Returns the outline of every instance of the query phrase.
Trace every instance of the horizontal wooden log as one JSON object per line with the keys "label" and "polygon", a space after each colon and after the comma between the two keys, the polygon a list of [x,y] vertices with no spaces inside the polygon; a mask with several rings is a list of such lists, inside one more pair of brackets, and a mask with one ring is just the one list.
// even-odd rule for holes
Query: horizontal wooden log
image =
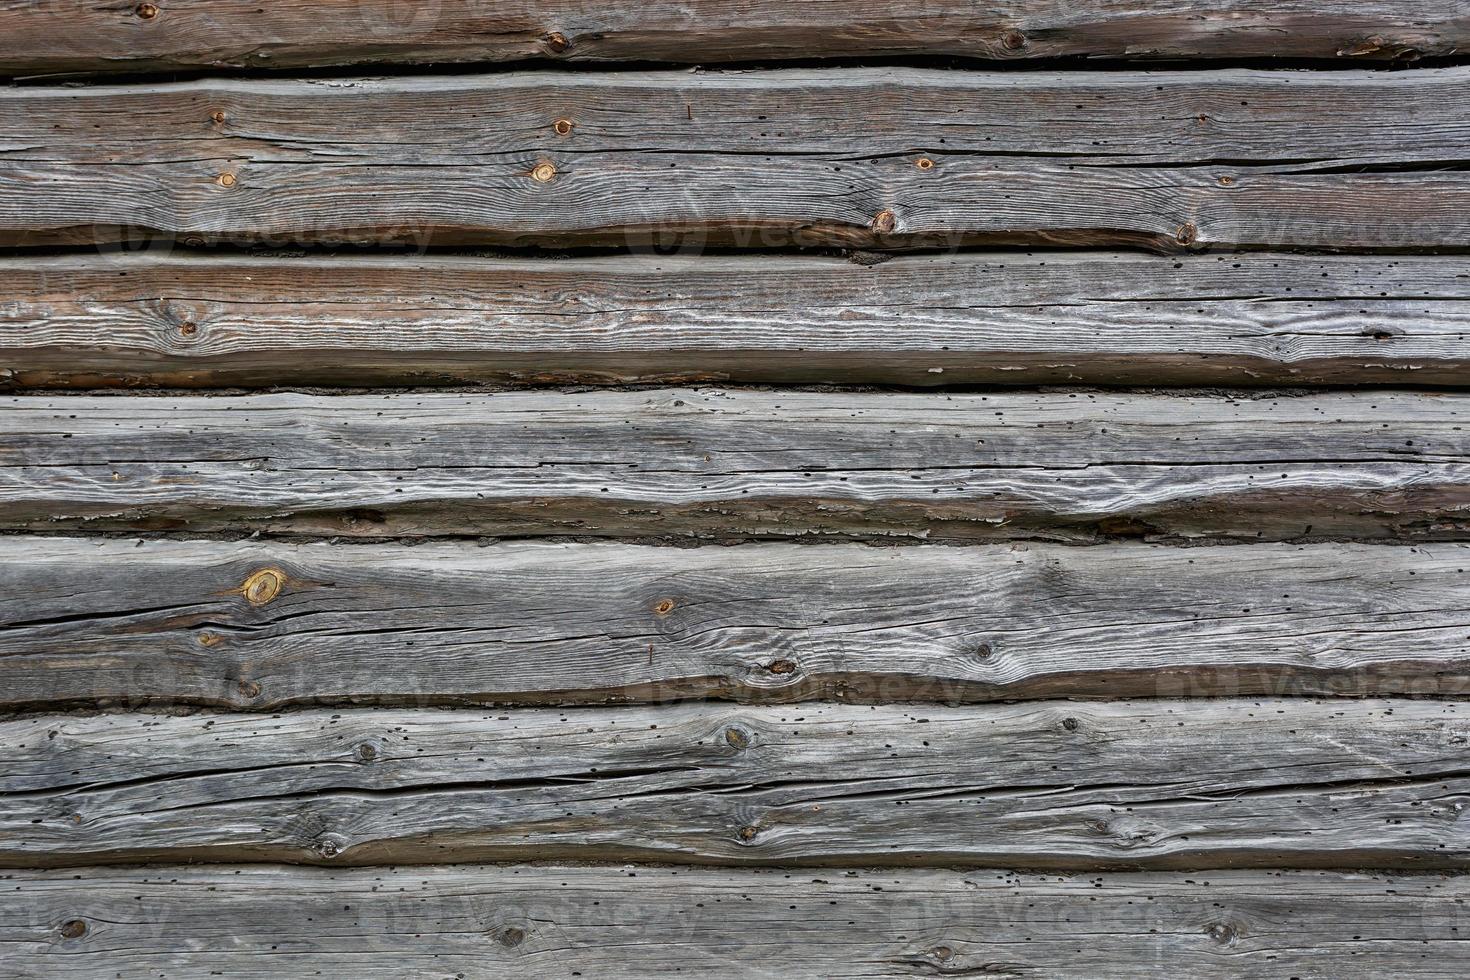
{"label": "horizontal wooden log", "polygon": [[1470,878],[1302,871],[1056,875],[927,870],[879,871],[535,867],[345,869],[169,866],[145,869],[91,869],[78,873],[19,871],[0,875],[0,938],[9,968],[20,976],[202,976],[216,973],[238,978],[310,976],[355,980],[365,974],[432,980],[448,976],[524,978],[685,976],[900,978],[997,975],[1130,980],[1141,972],[1195,978],[1392,976],[1436,980],[1459,973]]}
{"label": "horizontal wooden log", "polygon": [[872,267],[821,257],[716,256],[674,265],[654,256],[555,261],[482,258],[242,258],[150,253],[8,259],[0,268],[0,375],[21,386],[368,384],[727,381],[762,382],[869,382],[914,385],[1082,382],[1104,384],[1470,384],[1470,287],[1460,257],[1310,257],[1273,253],[1171,258],[1133,254],[902,256]]}
{"label": "horizontal wooden log", "polygon": [[197,242],[288,242],[590,244],[649,249],[683,258],[715,245],[760,248],[815,244],[896,247],[988,243],[1123,244],[1175,249],[1225,245],[1361,249],[1470,248],[1470,67],[1408,72],[969,73],[904,69],[804,70],[734,73],[522,73],[359,80],[219,80],[80,88],[0,88],[0,245],[87,244],[175,236]]}
{"label": "horizontal wooden log", "polygon": [[582,859],[734,864],[919,865],[1049,868],[1388,867],[1443,869],[1470,867],[1463,815],[1470,792],[1466,724],[1457,701],[1171,701],[1086,703],[1059,702],[953,707],[819,705],[735,708],[700,704],[639,708],[487,711],[314,709],[277,715],[44,715],[1,723],[0,860],[11,866],[64,866],[137,861],[276,861],[359,864]]}
{"label": "horizontal wooden log", "polygon": [[1046,545],[883,549],[752,544],[734,550],[653,548],[606,543],[401,546],[0,538],[0,709],[186,703],[258,710],[317,704],[605,703],[702,697],[762,701],[808,700],[968,702],[1018,698],[1382,694],[1463,696],[1470,687],[1464,612],[1470,605],[1470,546],[1260,545],[1185,549],[1133,544],[1078,549]]}
{"label": "horizontal wooden log", "polygon": [[1387,391],[1331,393],[1276,398],[1068,393],[965,395],[665,390],[652,391],[447,393],[328,397],[296,394],[223,397],[15,396],[0,405],[0,527],[15,529],[249,530],[354,536],[621,534],[683,537],[902,536],[952,540],[1041,537],[1084,541],[1117,534],[1260,540],[1344,537],[1423,540],[1465,537],[1470,509],[1470,395]]}
{"label": "horizontal wooden log", "polygon": [[942,55],[1001,60],[1071,57],[1116,59],[1309,58],[1350,62],[1455,55],[1470,45],[1470,19],[1454,0],[1418,0],[1410,5],[1379,0],[1316,0],[1284,6],[1262,0],[1209,0],[1183,8],[1166,0],[1098,0],[1072,7],[1044,0],[1015,0],[981,7],[959,0],[921,0],[909,3],[790,3],[786,0],[655,0],[635,5],[591,4],[575,0],[512,0],[490,4],[461,0],[406,4],[385,0],[298,0],[261,5],[236,0],[174,1],[145,10],[131,5],[84,7],[58,0],[39,0],[0,8],[0,32],[9,39],[0,70],[12,74],[237,68],[290,68],[370,63],[566,61],[579,62],[642,61],[699,62],[907,55]]}

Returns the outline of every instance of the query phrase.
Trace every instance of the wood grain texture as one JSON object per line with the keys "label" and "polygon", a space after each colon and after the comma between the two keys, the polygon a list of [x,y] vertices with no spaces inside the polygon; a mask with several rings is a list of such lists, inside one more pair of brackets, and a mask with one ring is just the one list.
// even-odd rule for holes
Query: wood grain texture
{"label": "wood grain texture", "polygon": [[392,0],[289,0],[264,5],[236,0],[169,0],[151,17],[140,17],[134,5],[82,6],[57,0],[40,0],[0,7],[0,32],[9,39],[0,70],[11,74],[222,68],[281,68],[373,63],[513,62],[548,58],[573,62],[647,61],[698,62],[906,55],[944,55],[997,60],[1073,57],[1116,59],[1309,58],[1350,62],[1454,55],[1470,44],[1470,19],[1453,0],[1315,0],[1285,6],[1263,0],[1210,0],[1185,7],[1167,0],[1094,0],[1083,6],[1046,0],[1015,0],[978,6],[958,0],[921,0],[905,3],[762,0],[656,0],[639,4],[592,4],[577,0],[512,0],[488,4],[467,0],[397,3]]}
{"label": "wood grain texture", "polygon": [[0,874],[0,934],[10,975],[20,977],[195,977],[216,973],[243,978],[388,976],[426,980],[455,976],[525,978],[690,976],[915,978],[951,975],[1134,980],[1141,972],[1196,978],[1337,980],[1348,975],[1441,979],[1460,972],[1470,890],[1465,877],[1250,871],[1043,876],[992,871],[865,871],[657,868],[499,867],[348,869],[170,867]]}
{"label": "wood grain texture", "polygon": [[697,704],[641,708],[485,711],[316,709],[275,715],[45,715],[0,723],[6,771],[0,778],[0,861],[9,866],[65,866],[138,861],[273,861],[363,864],[520,860],[648,860],[701,864],[998,866],[1036,868],[1393,867],[1447,869],[1470,867],[1468,722],[1457,701],[1278,701],[1035,702],[1022,705],[726,707]]}
{"label": "wood grain texture", "polygon": [[1132,544],[1076,548],[1037,545],[883,549],[752,544],[734,548],[671,549],[613,544],[504,543],[490,547],[450,543],[403,546],[0,538],[0,708],[187,703],[257,711],[316,704],[612,703],[697,697],[779,702],[801,700],[969,702],[1040,697],[1185,697],[1262,694],[1463,696],[1470,681],[1470,546],[1260,545],[1188,549]]}
{"label": "wood grain texture", "polygon": [[889,247],[1014,243],[1139,245],[1173,250],[1223,245],[1406,250],[1470,248],[1470,67],[1404,72],[952,72],[891,68],[754,72],[521,73],[381,79],[218,80],[79,88],[0,89],[0,245],[42,245],[145,240],[154,233],[202,242],[483,243],[628,246],[690,256],[714,245],[757,249],[817,244]]}
{"label": "wood grain texture", "polygon": [[645,391],[442,393],[331,397],[294,394],[218,397],[13,396],[0,406],[0,527],[14,529],[255,530],[323,535],[661,535],[679,538],[887,536],[952,540],[1039,537],[1084,541],[1117,534],[1259,540],[1308,538],[1449,539],[1465,536],[1470,505],[1470,396],[1452,393],[1354,392],[1263,398],[1050,392],[959,395],[658,389]]}
{"label": "wood grain texture", "polygon": [[924,386],[954,384],[1470,384],[1470,286],[1460,257],[1308,257],[1277,253],[1166,257],[1116,253],[901,256],[875,266],[813,256],[710,256],[687,264],[649,256],[550,261],[468,257],[247,258],[160,252],[10,259],[0,265],[0,374],[17,386],[369,384],[728,381],[751,382],[872,382]]}

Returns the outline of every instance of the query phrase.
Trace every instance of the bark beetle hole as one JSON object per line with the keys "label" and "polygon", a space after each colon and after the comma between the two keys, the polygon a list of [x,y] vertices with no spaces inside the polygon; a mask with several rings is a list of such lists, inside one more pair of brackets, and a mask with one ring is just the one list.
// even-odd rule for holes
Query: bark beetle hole
{"label": "bark beetle hole", "polygon": [[774,661],[768,665],[767,670],[771,673],[781,675],[792,674],[796,669],[796,665],[793,661],[784,659]]}
{"label": "bark beetle hole", "polygon": [[74,919],[63,924],[60,930],[61,937],[68,939],[77,939],[83,937],[87,932],[87,925],[82,920]]}

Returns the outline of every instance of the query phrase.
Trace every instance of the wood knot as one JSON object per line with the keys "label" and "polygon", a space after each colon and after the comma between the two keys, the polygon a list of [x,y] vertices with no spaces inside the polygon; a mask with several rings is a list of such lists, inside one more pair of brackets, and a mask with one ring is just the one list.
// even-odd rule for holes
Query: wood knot
{"label": "wood knot", "polygon": [[340,854],[340,848],[334,841],[328,840],[323,840],[318,845],[316,849],[319,854],[325,858],[334,858]]}
{"label": "wood knot", "polygon": [[988,661],[994,654],[993,648],[990,643],[980,642],[975,645],[972,652],[972,656],[979,661]]}
{"label": "wood knot", "polygon": [[931,951],[931,956],[936,960],[942,963],[952,959],[954,955],[954,950],[946,946],[939,946]]}
{"label": "wood knot", "polygon": [[522,944],[526,937],[526,931],[517,927],[508,927],[501,931],[497,937],[497,941],[503,946],[509,948],[513,948]]}
{"label": "wood knot", "polygon": [[748,843],[754,840],[758,835],[759,832],[757,827],[747,825],[740,828],[737,832],[737,836],[741,842]]}
{"label": "wood knot", "polygon": [[658,616],[666,616],[674,610],[676,604],[674,600],[665,598],[654,605],[653,610]]}
{"label": "wood knot", "polygon": [[724,736],[727,743],[734,748],[738,750],[743,749],[749,745],[750,739],[747,733],[736,727],[730,727],[725,729]]}
{"label": "wood knot", "polygon": [[766,668],[770,673],[780,675],[786,675],[794,673],[796,669],[796,663],[788,659],[779,659],[769,664]]}
{"label": "wood knot", "polygon": [[926,157],[921,157],[915,162],[915,166],[922,171],[927,171],[932,169],[935,165],[933,159]]}
{"label": "wood knot", "polygon": [[1215,942],[1220,945],[1231,945],[1237,937],[1237,930],[1228,924],[1222,923],[1214,923],[1207,926],[1204,931]]}
{"label": "wood knot", "polygon": [[1218,183],[1222,186],[1228,187],[1233,185],[1235,182],[1235,177],[1228,175],[1223,175],[1218,178]]}
{"label": "wood knot", "polygon": [[1080,723],[1076,717],[1068,717],[1063,719],[1062,723],[1062,727],[1069,732],[1076,732],[1080,727]]}
{"label": "wood knot", "polygon": [[1002,33],[1001,38],[1001,43],[1006,50],[1018,51],[1026,48],[1029,42],[1028,38],[1021,30],[1011,29]]}
{"label": "wood knot", "polygon": [[261,694],[261,687],[259,683],[252,681],[247,681],[243,680],[238,683],[237,688],[239,692],[244,698],[253,700]]}
{"label": "wood knot", "polygon": [[141,3],[134,8],[134,12],[137,17],[144,20],[150,20],[156,17],[160,11],[158,7],[152,3]]}
{"label": "wood knot", "polygon": [[237,182],[235,174],[228,172],[223,172],[217,178],[217,182],[219,186],[227,188],[235,186]]}
{"label": "wood knot", "polygon": [[225,111],[217,110],[210,114],[211,121],[217,125],[223,124],[227,118]]}
{"label": "wood knot", "polygon": [[566,51],[570,47],[570,43],[567,37],[561,32],[557,31],[553,31],[546,34],[543,38],[543,42],[546,48],[551,52],[560,54]]}
{"label": "wood knot", "polygon": [[86,935],[88,928],[85,922],[79,919],[75,919],[65,922],[60,929],[60,935],[64,938],[69,940],[78,939]]}
{"label": "wood knot", "polygon": [[531,175],[534,180],[544,183],[549,182],[556,176],[557,170],[553,164],[546,162],[542,162],[533,168]]}
{"label": "wood knot", "polygon": [[560,136],[567,136],[573,131],[574,125],[572,121],[566,118],[560,118],[554,121],[553,128],[555,133]]}
{"label": "wood knot", "polygon": [[274,600],[280,593],[286,581],[286,575],[278,569],[266,568],[258,571],[249,576],[242,585],[241,591],[246,600],[253,606],[262,606]]}
{"label": "wood knot", "polygon": [[179,330],[180,334],[186,337],[192,337],[198,334],[198,325],[195,321],[189,320],[185,320],[179,324]]}
{"label": "wood knot", "polygon": [[1198,228],[1192,223],[1186,223],[1179,226],[1175,235],[1176,240],[1180,245],[1187,246],[1196,242],[1198,234]]}
{"label": "wood knot", "polygon": [[871,229],[877,234],[884,235],[892,233],[896,227],[896,216],[892,210],[885,209],[878,212],[871,221]]}
{"label": "wood knot", "polygon": [[212,647],[217,645],[222,642],[222,638],[217,634],[207,631],[200,633],[197,639],[200,645],[206,647]]}
{"label": "wood knot", "polygon": [[356,750],[356,755],[358,759],[364,762],[372,762],[378,758],[378,750],[372,743],[365,743],[358,746]]}

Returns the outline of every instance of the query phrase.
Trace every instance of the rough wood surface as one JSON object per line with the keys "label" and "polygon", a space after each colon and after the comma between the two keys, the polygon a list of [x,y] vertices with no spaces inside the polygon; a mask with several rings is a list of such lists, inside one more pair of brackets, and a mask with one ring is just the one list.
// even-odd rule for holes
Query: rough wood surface
{"label": "rough wood surface", "polygon": [[394,0],[287,0],[266,4],[229,0],[170,0],[145,17],[134,4],[81,5],[63,0],[37,0],[0,6],[0,33],[8,39],[0,70],[12,74],[214,68],[279,68],[374,63],[512,62],[529,60],[710,62],[899,55],[942,55],[1001,60],[1071,57],[1115,59],[1284,58],[1330,59],[1344,63],[1460,54],[1470,42],[1470,18],[1455,0],[1313,0],[1285,5],[1267,0],[1206,0],[1185,6],[1170,0],[1094,0],[1082,5],[1045,0],[1011,0],[979,6],[960,0],[920,0],[904,3],[762,0],[657,0],[636,4],[588,3],[583,0],[436,0],[403,4]]}
{"label": "rough wood surface", "polygon": [[877,382],[916,385],[1082,382],[1104,384],[1470,384],[1470,286],[1460,257],[1308,257],[1276,253],[1167,257],[1132,254],[902,256],[872,267],[821,257],[711,256],[686,264],[649,256],[554,261],[442,257],[245,258],[160,252],[10,259],[0,266],[0,373],[13,384],[58,386],[327,384],[591,381]]}
{"label": "rough wood surface", "polygon": [[781,702],[804,699],[966,702],[1016,698],[1256,695],[1464,695],[1470,682],[1470,546],[1261,545],[1186,549],[1133,544],[1078,549],[1046,545],[884,549],[753,544],[735,548],[669,549],[614,544],[358,545],[94,540],[0,537],[0,708],[93,704],[131,706],[176,702],[259,710],[314,704],[596,703],[705,697]]}
{"label": "rough wood surface", "polygon": [[1057,392],[983,395],[663,390],[642,391],[443,393],[331,397],[295,394],[218,397],[14,396],[0,405],[0,527],[16,529],[102,528],[200,531],[234,529],[358,536],[621,534],[695,537],[892,536],[963,540],[1028,537],[1092,540],[1100,535],[1139,534],[1260,540],[1342,537],[1426,540],[1464,537],[1470,505],[1470,394],[1387,391],[1254,398]]}
{"label": "rough wood surface", "polygon": [[1470,67],[1407,72],[951,72],[896,68],[716,73],[522,73],[359,80],[217,80],[80,88],[0,89],[0,244],[70,244],[143,239],[156,232],[201,241],[609,244],[692,254],[710,245],[762,248],[807,244],[899,246],[1018,242],[1196,248],[1213,244],[1354,249],[1470,248]]}
{"label": "rough wood surface", "polygon": [[691,976],[912,978],[954,975],[1134,980],[1142,974],[1222,979],[1298,977],[1307,980],[1386,976],[1441,980],[1461,973],[1470,879],[1459,877],[1245,871],[1040,876],[994,871],[864,871],[659,868],[503,867],[347,869],[170,867],[0,874],[0,936],[9,975],[20,977],[246,977],[317,976],[350,980],[371,976],[436,980],[452,976],[520,978]]}
{"label": "rough wood surface", "polygon": [[0,861],[9,866],[62,866],[141,861],[292,861],[361,864],[567,859],[769,864],[990,866],[1040,868],[1393,867],[1470,868],[1465,811],[1470,795],[1466,721],[1457,702],[1299,700],[1253,701],[1034,702],[1020,705],[721,707],[704,704],[652,707],[484,710],[318,709],[275,715],[45,715],[0,723],[6,770],[0,777]]}

